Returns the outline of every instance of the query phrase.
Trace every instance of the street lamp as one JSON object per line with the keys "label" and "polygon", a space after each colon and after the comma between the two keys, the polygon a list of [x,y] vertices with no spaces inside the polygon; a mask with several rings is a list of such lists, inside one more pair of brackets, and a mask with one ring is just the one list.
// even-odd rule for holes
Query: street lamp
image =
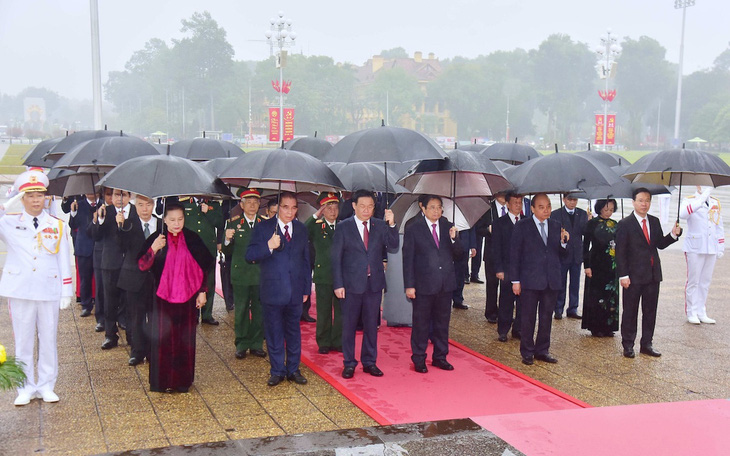
{"label": "street lamp", "polygon": [[683,9],[679,59],[677,95],[675,115],[674,136],[675,146],[678,146],[679,140],[679,129],[680,123],[681,101],[683,64],[684,42],[685,21],[686,15],[686,10],[687,8],[695,5],[695,0],[675,0],[674,5],[675,9]]}
{"label": "street lamp", "polygon": [[607,127],[608,105],[613,98],[609,93],[609,79],[615,77],[615,58],[619,55],[620,50],[617,44],[617,39],[612,35],[611,29],[607,29],[606,36],[600,39],[601,43],[596,49],[596,53],[600,56],[599,67],[599,74],[601,78],[605,80],[605,92],[601,96],[604,101],[603,130],[603,148],[607,151]]}
{"label": "street lamp", "polygon": [[276,65],[279,70],[279,140],[283,139],[283,125],[284,113],[283,102],[284,92],[283,87],[284,83],[283,78],[283,67],[285,66],[287,53],[284,48],[291,46],[296,38],[296,33],[292,31],[292,20],[284,17],[284,13],[279,10],[277,18],[270,18],[270,29],[264,33],[273,53],[274,47],[278,48]]}

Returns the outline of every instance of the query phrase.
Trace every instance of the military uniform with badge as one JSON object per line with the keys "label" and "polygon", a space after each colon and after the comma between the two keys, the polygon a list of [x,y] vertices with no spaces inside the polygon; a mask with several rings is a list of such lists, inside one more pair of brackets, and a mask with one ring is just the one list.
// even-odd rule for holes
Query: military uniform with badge
{"label": "military uniform with badge", "polygon": [[[222,230],[224,226],[224,220],[222,215],[222,211],[219,204],[208,200],[189,197],[181,197],[177,199],[183,207],[185,212],[185,227],[198,234],[215,259],[217,255],[217,230]],[[208,277],[207,288],[212,291],[207,294],[207,301],[205,306],[201,310],[201,322],[206,324],[215,325],[219,325],[218,321],[214,319],[212,313],[215,294],[212,290],[215,290],[215,269],[212,269]]]}
{"label": "military uniform with badge", "polygon": [[[316,332],[316,339],[320,353],[325,354],[331,351],[341,351],[342,343],[342,325],[339,300],[334,296],[330,250],[334,234],[340,199],[338,193],[322,192],[318,198],[320,210],[305,222],[308,232],[310,241],[314,248],[315,253],[313,273],[313,280],[315,284],[317,317]],[[332,206],[332,212],[326,212],[328,204]]]}
{"label": "military uniform with badge", "polygon": [[[250,263],[245,260],[245,256],[254,228],[264,219],[256,214],[260,203],[260,190],[242,187],[237,193],[241,200],[241,208],[245,211],[244,206],[249,202],[248,198],[253,198],[250,202],[256,207],[250,211],[253,213],[251,219],[245,212],[234,216],[226,222],[226,236],[222,250],[226,257],[231,257],[231,282],[233,287],[234,303],[234,323],[236,354],[237,359],[245,358],[247,349],[251,354],[261,357],[265,356],[263,349],[263,311],[261,306],[259,285],[260,269],[258,263]],[[233,230],[232,236],[228,235]]]}

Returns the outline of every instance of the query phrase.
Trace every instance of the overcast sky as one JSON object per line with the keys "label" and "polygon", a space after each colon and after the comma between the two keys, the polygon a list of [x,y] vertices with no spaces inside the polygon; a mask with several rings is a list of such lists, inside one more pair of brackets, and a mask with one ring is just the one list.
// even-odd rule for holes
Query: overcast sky
{"label": "overcast sky", "polygon": [[[269,49],[263,39],[270,20],[281,10],[292,20],[298,37],[293,52],[302,52],[306,55],[329,55],[337,61],[361,64],[381,50],[401,46],[412,55],[414,51],[433,52],[441,59],[457,56],[473,57],[498,50],[533,49],[551,33],[564,33],[595,48],[608,28],[621,39],[626,36],[637,39],[644,34],[656,39],[667,49],[667,60],[678,62],[682,12],[674,9],[674,0],[407,0],[281,0],[277,2],[235,0],[99,0],[102,81],[106,83],[108,71],[121,70],[132,54],[153,37],[169,41],[180,36],[181,19],[188,18],[195,12],[207,10],[225,31],[238,60],[260,60],[268,57]],[[27,86],[45,87],[71,98],[92,98],[89,0],[0,0],[0,92],[14,95]],[[684,74],[709,67],[730,42],[730,0],[697,0],[696,5],[687,9]]]}

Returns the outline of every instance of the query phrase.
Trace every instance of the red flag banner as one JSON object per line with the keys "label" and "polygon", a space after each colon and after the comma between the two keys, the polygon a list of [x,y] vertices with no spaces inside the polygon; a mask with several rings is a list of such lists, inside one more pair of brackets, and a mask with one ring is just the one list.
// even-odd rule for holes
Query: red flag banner
{"label": "red flag banner", "polygon": [[278,107],[269,107],[269,120],[270,124],[269,135],[269,142],[278,142],[280,134],[280,121],[279,117],[280,113]]}
{"label": "red flag banner", "polygon": [[284,141],[288,141],[294,139],[294,115],[295,111],[294,108],[284,108],[283,131],[283,137]]}
{"label": "red flag banner", "polygon": [[595,137],[594,144],[604,144],[603,132],[604,120],[604,116],[601,114],[595,116]]}
{"label": "red flag banner", "polygon": [[615,114],[607,115],[606,138],[606,145],[615,145]]}

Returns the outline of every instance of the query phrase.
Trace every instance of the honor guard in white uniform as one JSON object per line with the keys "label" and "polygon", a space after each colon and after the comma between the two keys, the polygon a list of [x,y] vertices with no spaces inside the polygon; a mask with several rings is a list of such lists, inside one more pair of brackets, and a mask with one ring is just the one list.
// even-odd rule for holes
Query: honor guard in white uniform
{"label": "honor guard in white uniform", "polygon": [[711,186],[704,189],[698,185],[695,194],[684,199],[681,204],[680,218],[687,220],[687,231],[684,247],[687,264],[687,276],[685,298],[685,308],[688,322],[699,325],[701,323],[712,324],[716,321],[708,317],[706,311],[706,301],[716,259],[721,258],[724,252],[724,232],[720,202],[715,198],[710,196]]}
{"label": "honor guard in white uniform", "polygon": [[[5,214],[5,208],[0,205],[0,236],[7,246],[7,255],[0,283],[0,296],[8,297],[8,304],[15,340],[15,357],[24,363],[24,371],[27,377],[25,385],[18,389],[18,395],[14,403],[18,406],[27,405],[32,399],[40,397],[46,402],[56,402],[60,399],[54,392],[58,372],[57,331],[60,308],[68,308],[73,294],[68,231],[67,224],[43,211],[48,179],[41,171],[27,171],[20,175],[15,182],[23,208],[22,212]],[[36,379],[34,361],[36,327],[39,342],[37,371],[38,375]]]}

